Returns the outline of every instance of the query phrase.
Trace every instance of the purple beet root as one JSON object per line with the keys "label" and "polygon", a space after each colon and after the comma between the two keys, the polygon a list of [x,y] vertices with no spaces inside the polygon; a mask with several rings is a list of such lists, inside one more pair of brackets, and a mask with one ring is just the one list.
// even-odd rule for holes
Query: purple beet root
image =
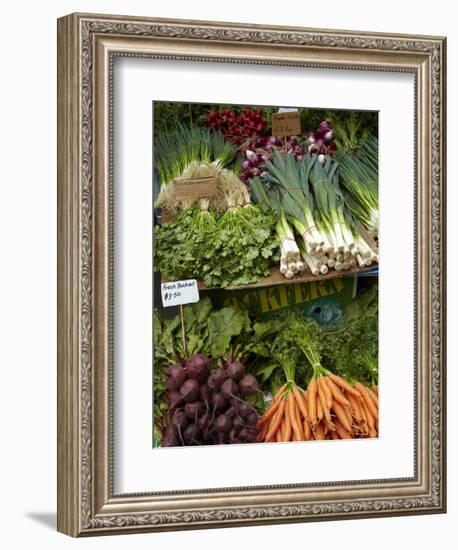
{"label": "purple beet root", "polygon": [[189,444],[187,445],[198,443],[197,438],[197,437],[199,433],[199,429],[197,425],[193,423],[187,426],[183,433],[183,438],[186,444]]}
{"label": "purple beet root", "polygon": [[180,405],[182,401],[182,397],[179,391],[168,391],[166,397],[168,402],[171,408],[174,408]]}
{"label": "purple beet root", "polygon": [[212,394],[211,402],[215,410],[221,410],[226,406],[227,402],[223,394],[219,392]]}
{"label": "purple beet root", "polygon": [[187,377],[201,383],[206,381],[209,375],[209,364],[211,360],[207,356],[201,355],[194,355],[186,362],[186,366],[185,370]]}
{"label": "purple beet root", "polygon": [[178,446],[178,441],[176,437],[177,436],[175,436],[170,435],[163,438],[161,444],[162,447],[171,447]]}
{"label": "purple beet root", "polygon": [[202,384],[200,387],[200,400],[204,402],[207,406],[210,400],[210,394],[211,394],[209,386],[206,384]]}
{"label": "purple beet root", "polygon": [[226,379],[227,377],[226,373],[223,368],[218,368],[211,372],[211,373],[208,379],[208,385],[212,390],[216,391],[220,391],[221,387],[221,386]]}
{"label": "purple beet root", "polygon": [[250,374],[246,374],[239,382],[239,386],[240,390],[242,396],[253,395],[259,392],[259,386],[257,381],[254,376]]}
{"label": "purple beet root", "polygon": [[220,414],[222,415],[219,415],[215,422],[215,429],[220,433],[227,433],[231,430],[232,426],[232,422],[231,418],[224,414]]}
{"label": "purple beet root", "polygon": [[196,425],[202,430],[206,429],[210,419],[210,414],[207,412],[205,413],[197,419]]}
{"label": "purple beet root", "polygon": [[165,435],[165,437],[170,436],[171,436],[175,437],[177,434],[177,427],[172,423],[170,423],[165,429],[164,437]]}
{"label": "purple beet root", "polygon": [[177,429],[182,430],[186,427],[188,423],[188,419],[184,411],[175,411],[172,418],[172,425],[176,427]]}
{"label": "purple beet root", "polygon": [[180,395],[183,400],[188,403],[195,401],[199,398],[200,392],[200,385],[196,380],[192,379],[187,379],[183,384],[180,389]]}
{"label": "purple beet root", "polygon": [[228,435],[229,440],[231,443],[236,439],[238,434],[238,430],[233,427],[230,431]]}
{"label": "purple beet root", "polygon": [[244,427],[244,423],[243,419],[239,416],[235,416],[237,417],[233,418],[233,427],[237,429],[242,429],[240,428]]}
{"label": "purple beet root", "polygon": [[169,367],[167,371],[168,375],[165,382],[166,385],[169,390],[178,390],[184,382],[186,378],[186,374],[184,368],[180,365],[174,365]]}
{"label": "purple beet root", "polygon": [[226,364],[225,369],[228,377],[231,378],[236,381],[240,380],[245,374],[245,368],[243,364],[239,362],[235,361],[231,361]]}
{"label": "purple beet root", "polygon": [[238,411],[238,407],[231,405],[225,412],[225,414],[231,418],[235,417]]}
{"label": "purple beet root", "polygon": [[249,414],[247,418],[247,424],[251,426],[256,426],[257,422],[258,422],[259,416],[257,413],[253,412]]}
{"label": "purple beet root", "polygon": [[233,379],[229,378],[222,384],[221,388],[221,392],[224,396],[228,397],[232,397],[238,395],[239,389],[237,384]]}
{"label": "purple beet root", "polygon": [[201,415],[204,409],[204,404],[200,401],[196,401],[191,403],[187,403],[184,408],[185,415],[189,418],[191,419],[195,419]]}
{"label": "purple beet root", "polygon": [[249,404],[245,402],[243,402],[241,403],[240,404],[239,410],[239,414],[242,418],[246,419],[253,411],[253,407]]}

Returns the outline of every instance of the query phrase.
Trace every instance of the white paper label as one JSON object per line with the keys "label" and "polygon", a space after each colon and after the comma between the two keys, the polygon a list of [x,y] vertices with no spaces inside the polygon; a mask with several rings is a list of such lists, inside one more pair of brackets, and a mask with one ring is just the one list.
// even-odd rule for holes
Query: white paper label
{"label": "white paper label", "polygon": [[199,301],[199,293],[196,279],[191,280],[187,280],[163,283],[161,284],[162,302],[164,307],[183,305],[189,303],[194,303]]}

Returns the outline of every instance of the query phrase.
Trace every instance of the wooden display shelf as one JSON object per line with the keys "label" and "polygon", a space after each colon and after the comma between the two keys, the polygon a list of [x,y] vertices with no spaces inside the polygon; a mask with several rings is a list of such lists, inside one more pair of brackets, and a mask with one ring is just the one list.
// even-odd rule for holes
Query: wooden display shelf
{"label": "wooden display shelf", "polygon": [[[375,264],[365,268],[354,268],[342,271],[330,270],[327,274],[323,275],[314,276],[310,271],[306,270],[299,275],[297,275],[290,279],[285,278],[283,274],[280,272],[279,267],[275,267],[271,268],[271,273],[256,283],[242,285],[230,286],[226,287],[225,290],[259,288],[287,284],[295,284],[299,283],[324,280],[333,278],[354,276],[360,273],[367,273],[379,265]],[[216,290],[220,287],[208,287],[200,280],[198,280],[198,286],[199,290]],[[166,278],[162,277],[161,282],[169,282]]]}

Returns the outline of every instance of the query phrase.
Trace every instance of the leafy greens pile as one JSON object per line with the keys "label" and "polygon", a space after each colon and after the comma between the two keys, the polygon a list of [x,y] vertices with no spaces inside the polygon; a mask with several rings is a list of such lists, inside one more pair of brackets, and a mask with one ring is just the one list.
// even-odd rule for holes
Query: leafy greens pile
{"label": "leafy greens pile", "polygon": [[196,277],[202,279],[207,287],[226,287],[253,283],[269,273],[269,266],[272,262],[278,245],[275,233],[275,220],[272,214],[263,212],[256,206],[250,205],[230,208],[221,215],[208,210],[203,210],[196,204],[182,212],[173,222],[155,227],[155,266],[167,279],[176,280]]}

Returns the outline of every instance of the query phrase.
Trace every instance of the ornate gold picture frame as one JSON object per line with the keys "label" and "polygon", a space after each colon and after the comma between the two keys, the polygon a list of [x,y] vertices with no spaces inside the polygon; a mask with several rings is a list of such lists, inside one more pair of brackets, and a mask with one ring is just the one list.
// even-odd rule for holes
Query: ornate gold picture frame
{"label": "ornate gold picture frame", "polygon": [[[443,37],[394,35],[359,32],[255,25],[84,14],[72,14],[58,20],[58,477],[58,530],[72,536],[84,536],[136,532],[236,526],[444,512],[446,495],[445,444],[445,78],[446,41]],[[414,446],[415,475],[411,478],[308,484],[132,494],[113,494],[113,288],[113,232],[112,189],[113,151],[112,144],[113,60],[120,56],[191,61],[256,64],[412,73],[415,79],[415,335]]]}

